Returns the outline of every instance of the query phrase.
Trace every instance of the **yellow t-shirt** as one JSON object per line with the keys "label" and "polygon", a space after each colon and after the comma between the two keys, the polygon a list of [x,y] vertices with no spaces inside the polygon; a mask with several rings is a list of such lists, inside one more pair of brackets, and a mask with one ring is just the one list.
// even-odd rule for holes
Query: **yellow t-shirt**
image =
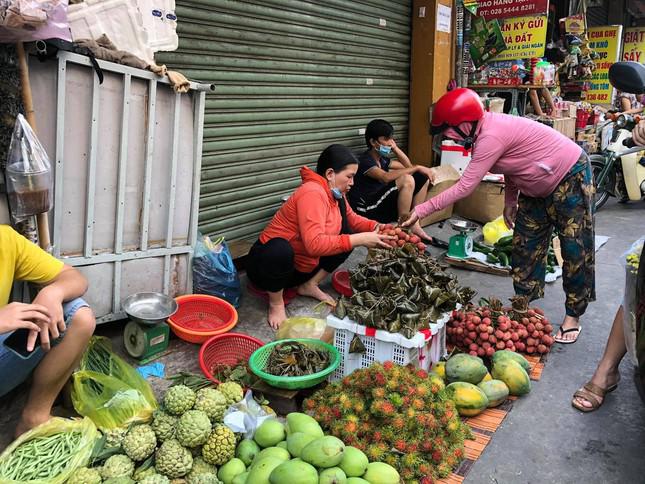
{"label": "yellow t-shirt", "polygon": [[0,225],[0,306],[6,305],[9,301],[12,285],[15,280],[32,282],[40,284],[45,284],[51,281],[60,273],[64,264],[19,234],[7,225]]}

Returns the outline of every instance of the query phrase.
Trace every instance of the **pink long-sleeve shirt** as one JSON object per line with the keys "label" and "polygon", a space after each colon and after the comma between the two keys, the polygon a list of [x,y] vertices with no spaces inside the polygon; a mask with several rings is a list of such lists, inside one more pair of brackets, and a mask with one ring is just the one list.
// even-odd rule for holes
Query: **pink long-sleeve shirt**
{"label": "pink long-sleeve shirt", "polygon": [[[580,157],[582,148],[557,131],[545,125],[526,118],[497,113],[486,112],[479,125],[470,163],[457,183],[450,188],[423,203],[416,206],[415,211],[421,219],[471,194],[487,173],[503,174],[506,182],[505,199],[506,206],[517,204],[519,191],[527,196],[540,198],[550,195]],[[470,123],[465,123],[459,128],[465,133],[470,133]],[[461,138],[453,129],[445,134],[456,139]]]}

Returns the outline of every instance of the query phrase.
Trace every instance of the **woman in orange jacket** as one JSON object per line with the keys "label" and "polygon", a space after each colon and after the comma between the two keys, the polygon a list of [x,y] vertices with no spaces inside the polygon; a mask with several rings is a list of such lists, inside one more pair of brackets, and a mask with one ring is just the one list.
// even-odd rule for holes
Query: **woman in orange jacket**
{"label": "woman in orange jacket", "polygon": [[326,148],[320,155],[315,172],[306,167],[301,168],[302,184],[278,211],[249,252],[247,267],[248,278],[256,288],[267,292],[269,300],[268,323],[276,330],[286,318],[283,290],[295,287],[297,294],[332,303],[333,298],[320,289],[319,284],[332,272],[344,262],[355,246],[388,248],[386,241],[393,237],[377,234],[378,223],[355,214],[344,197],[353,184],[353,180],[358,168],[358,161],[352,152],[344,146],[335,143]]}

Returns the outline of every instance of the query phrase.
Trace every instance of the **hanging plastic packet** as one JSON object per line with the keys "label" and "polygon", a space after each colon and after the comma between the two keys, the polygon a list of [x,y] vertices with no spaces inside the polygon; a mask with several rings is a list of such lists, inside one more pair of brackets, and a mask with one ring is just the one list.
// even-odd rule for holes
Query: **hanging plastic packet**
{"label": "hanging plastic packet", "polygon": [[11,212],[14,220],[18,221],[37,214],[48,212],[53,204],[53,179],[50,161],[46,152],[33,130],[23,115],[19,114],[16,119],[15,125],[10,144],[6,169],[7,190]]}
{"label": "hanging plastic packet", "polygon": [[621,257],[626,276],[623,304],[623,319],[625,342],[628,354],[633,364],[638,365],[637,350],[636,346],[638,329],[639,328],[638,317],[639,305],[643,304],[640,300],[640,296],[637,291],[638,285],[638,277],[639,267],[641,263],[641,256],[644,252],[644,248],[645,238],[641,238],[633,243],[629,250]]}

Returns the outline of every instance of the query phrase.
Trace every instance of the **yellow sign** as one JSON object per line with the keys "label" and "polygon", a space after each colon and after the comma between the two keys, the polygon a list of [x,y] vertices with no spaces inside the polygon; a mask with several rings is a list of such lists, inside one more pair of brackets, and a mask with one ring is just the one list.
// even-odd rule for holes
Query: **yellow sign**
{"label": "yellow sign", "polygon": [[595,60],[596,65],[590,85],[589,89],[586,93],[585,99],[592,104],[611,104],[613,101],[613,88],[609,82],[608,77],[608,72],[611,65],[619,59],[621,43],[622,26],[606,26],[602,27],[594,27],[588,29],[589,48],[595,51],[599,54],[599,58]]}
{"label": "yellow sign", "polygon": [[645,27],[635,27],[626,29],[623,38],[623,52],[621,60],[626,61],[633,61],[641,63],[645,63]]}
{"label": "yellow sign", "polygon": [[519,17],[500,20],[500,27],[507,49],[498,54],[493,60],[497,61],[501,60],[522,59],[537,57],[542,57],[544,53],[547,29],[547,16],[530,16],[528,17]]}

